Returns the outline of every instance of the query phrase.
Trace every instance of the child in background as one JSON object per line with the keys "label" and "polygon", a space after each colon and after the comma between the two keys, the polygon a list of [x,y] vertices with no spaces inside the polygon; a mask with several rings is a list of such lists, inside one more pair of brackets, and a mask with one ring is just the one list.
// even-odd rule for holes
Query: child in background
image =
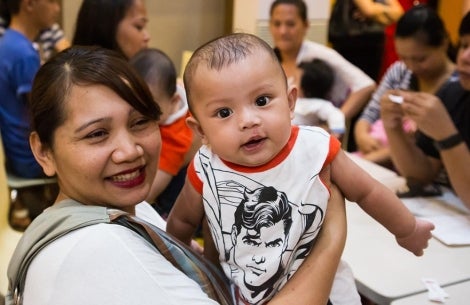
{"label": "child in background", "polygon": [[162,141],[162,148],[157,173],[146,201],[154,204],[155,208],[166,218],[176,198],[184,183],[187,163],[193,156],[195,151],[200,145],[198,139],[194,136],[192,131],[186,124],[186,119],[189,115],[185,92],[177,83],[177,74],[173,63],[169,57],[159,49],[150,48],[141,50],[130,60],[131,64],[147,83],[154,98],[160,107],[162,113],[159,124]]}
{"label": "child in background", "polygon": [[297,125],[322,126],[326,123],[325,129],[340,140],[345,131],[345,117],[342,111],[326,99],[329,95],[334,81],[334,73],[331,67],[324,61],[320,59],[314,59],[309,62],[303,62],[299,64],[299,70],[300,76],[296,79],[300,79],[299,90],[299,97],[297,100],[294,111],[295,116],[292,122]]}
{"label": "child in background", "polygon": [[[56,23],[49,28],[41,31],[35,41],[40,52],[41,59],[42,63],[48,60],[54,54],[61,51],[70,46],[70,41],[66,38],[64,33],[62,29],[58,23]],[[2,37],[7,27],[7,22],[0,15],[0,37]]]}
{"label": "child in background", "polygon": [[[240,303],[261,304],[271,299],[289,280],[308,256],[322,226],[329,198],[329,181],[338,186],[348,200],[356,202],[370,215],[395,235],[398,244],[418,256],[423,254],[434,225],[414,217],[393,192],[377,181],[360,168],[341,150],[339,141],[320,127],[291,126],[297,93],[295,86],[289,87],[283,70],[273,51],[267,43],[254,35],[235,33],[209,42],[194,52],[185,70],[184,80],[191,116],[186,120],[190,127],[200,135],[203,144],[188,167],[186,182],[168,218],[167,231],[188,244],[203,218],[207,218],[213,242],[218,252],[218,259],[226,275],[234,282]],[[330,286],[327,290],[310,288],[306,293],[324,295],[328,298]],[[321,285],[329,274],[309,273],[309,281],[315,276]]]}

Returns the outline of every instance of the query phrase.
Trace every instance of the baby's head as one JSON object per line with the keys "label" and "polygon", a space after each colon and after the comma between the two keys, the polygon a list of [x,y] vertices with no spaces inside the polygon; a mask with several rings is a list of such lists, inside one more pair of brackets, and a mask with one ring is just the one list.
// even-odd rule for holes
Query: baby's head
{"label": "baby's head", "polygon": [[332,87],[334,82],[334,74],[333,70],[325,61],[318,59],[313,59],[312,61],[306,62],[301,62],[299,65],[300,73],[299,96],[307,98],[315,98],[328,99]]}
{"label": "baby's head", "polygon": [[213,40],[202,46],[194,52],[185,69],[184,82],[190,111],[193,116],[188,119],[188,125],[201,135],[203,144],[210,145],[213,151],[225,160],[247,166],[255,166],[263,164],[275,157],[288,141],[291,130],[291,123],[297,92],[294,87],[288,88],[285,74],[271,47],[263,40],[251,34],[235,33]]}
{"label": "baby's head", "polygon": [[177,93],[176,89],[177,79],[177,73],[174,65],[171,59],[161,50],[153,48],[150,48],[139,51],[130,61],[130,63],[134,68],[143,78],[148,85],[154,99],[158,104],[162,112],[160,119],[160,122],[164,123],[169,116],[179,109],[179,105],[180,97]]}

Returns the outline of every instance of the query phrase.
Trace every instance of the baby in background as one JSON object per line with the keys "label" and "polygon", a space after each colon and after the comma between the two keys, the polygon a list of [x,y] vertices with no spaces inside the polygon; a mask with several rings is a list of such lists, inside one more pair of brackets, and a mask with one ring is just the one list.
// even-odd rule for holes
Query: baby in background
{"label": "baby in background", "polygon": [[[358,204],[365,211],[395,235],[398,244],[418,256],[422,255],[430,237],[433,224],[414,217],[395,194],[360,168],[341,149],[339,140],[320,127],[291,125],[298,93],[295,86],[288,86],[285,74],[271,47],[263,40],[251,34],[236,33],[208,42],[194,52],[185,70],[184,81],[191,116],[187,120],[188,125],[200,136],[203,144],[188,167],[187,179],[168,218],[167,231],[189,245],[193,235],[203,220],[207,219],[214,246],[218,253],[218,259],[227,277],[233,280],[239,304],[262,304],[274,297],[295,274],[312,252],[312,248],[321,230],[330,198],[330,182],[337,185],[347,199]],[[308,294],[329,293],[329,289],[309,287]],[[310,272],[307,276],[322,279],[329,275]]]}
{"label": "baby in background", "polygon": [[312,61],[299,63],[298,72],[300,74],[296,79],[300,80],[298,86],[299,90],[299,94],[294,111],[295,116],[292,122],[297,125],[322,126],[338,139],[341,139],[345,131],[345,117],[342,111],[331,103],[327,98],[330,94],[331,89],[334,82],[334,73],[331,67],[324,61],[320,59],[313,59]]}
{"label": "baby in background", "polygon": [[162,112],[159,123],[159,127],[162,140],[162,145],[157,174],[147,199],[148,203],[154,203],[154,206],[164,218],[167,216],[184,182],[187,164],[200,144],[198,138],[186,124],[186,119],[189,115],[185,92],[177,83],[177,73],[172,60],[162,51],[153,47],[139,51],[134,57],[130,59],[130,63],[146,82],[155,100],[159,105]]}

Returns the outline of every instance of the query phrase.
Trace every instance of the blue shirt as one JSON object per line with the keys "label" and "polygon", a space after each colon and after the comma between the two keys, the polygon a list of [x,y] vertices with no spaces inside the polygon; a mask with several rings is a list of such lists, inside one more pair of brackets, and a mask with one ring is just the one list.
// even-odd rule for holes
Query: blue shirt
{"label": "blue shirt", "polygon": [[12,29],[7,29],[0,41],[0,127],[7,163],[7,170],[19,176],[27,178],[32,178],[44,175],[42,169],[36,161],[30,149],[29,142],[30,126],[28,108],[24,96],[30,92],[34,77],[40,66],[40,59],[39,54],[29,39],[22,34]]}

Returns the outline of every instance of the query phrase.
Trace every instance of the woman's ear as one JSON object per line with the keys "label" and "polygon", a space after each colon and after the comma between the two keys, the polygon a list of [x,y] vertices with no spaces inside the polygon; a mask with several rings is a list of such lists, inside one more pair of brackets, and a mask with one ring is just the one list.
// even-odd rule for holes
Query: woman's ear
{"label": "woman's ear", "polygon": [[290,85],[288,88],[287,96],[288,100],[288,104],[290,111],[290,115],[291,121],[294,117],[294,113],[295,105],[297,100],[298,90],[296,86],[294,85]]}
{"label": "woman's ear", "polygon": [[208,143],[208,141],[198,120],[191,115],[186,120],[187,125],[193,130],[193,132],[199,135],[202,144],[207,145]]}
{"label": "woman's ear", "polygon": [[40,140],[39,136],[36,132],[32,132],[29,139],[31,149],[35,158],[40,165],[43,169],[44,173],[48,176],[54,176],[56,173],[56,168],[53,156],[52,157],[52,152],[50,148],[45,146]]}

